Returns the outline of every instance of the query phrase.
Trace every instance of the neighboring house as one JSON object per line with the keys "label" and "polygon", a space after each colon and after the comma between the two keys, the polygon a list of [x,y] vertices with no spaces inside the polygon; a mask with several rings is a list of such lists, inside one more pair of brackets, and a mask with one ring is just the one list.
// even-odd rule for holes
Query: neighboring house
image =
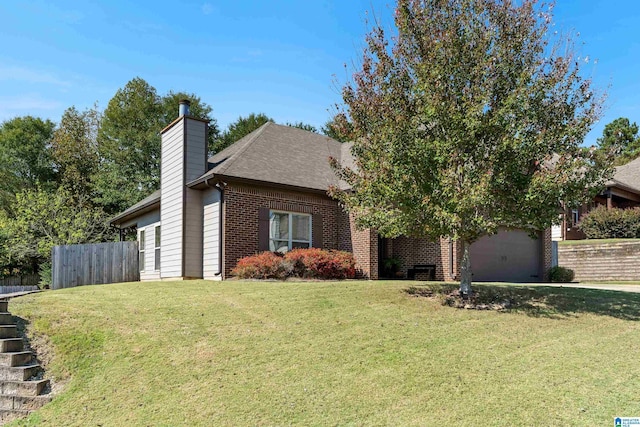
{"label": "neighboring house", "polygon": [[[343,186],[328,163],[330,155],[344,164],[353,164],[349,144],[343,144],[328,137],[296,128],[268,123],[207,160],[207,122],[188,116],[188,104],[182,103],[180,117],[162,131],[161,188],[111,220],[111,224],[121,228],[136,227],[139,233],[141,280],[202,278],[220,280],[228,277],[239,259],[261,251],[311,247],[351,251],[355,256],[359,276],[372,279],[380,277],[382,261],[389,257],[401,259],[403,275],[425,272],[437,280],[455,280],[458,274],[459,244],[443,237],[436,242],[408,237],[382,239],[371,229],[357,230],[353,220],[335,200],[327,195],[329,185]],[[484,238],[471,246],[474,280],[541,281],[551,262],[550,230],[539,233],[539,238],[532,240],[524,230],[504,230],[496,235]]]}
{"label": "neighboring house", "polygon": [[606,183],[605,190],[595,197],[591,203],[584,205],[577,209],[567,210],[563,216],[563,220],[561,225],[552,227],[552,240],[580,240],[586,237],[577,225],[584,215],[597,206],[605,206],[609,209],[614,208],[632,208],[640,206],[640,157],[621,166],[616,167],[612,179]]}

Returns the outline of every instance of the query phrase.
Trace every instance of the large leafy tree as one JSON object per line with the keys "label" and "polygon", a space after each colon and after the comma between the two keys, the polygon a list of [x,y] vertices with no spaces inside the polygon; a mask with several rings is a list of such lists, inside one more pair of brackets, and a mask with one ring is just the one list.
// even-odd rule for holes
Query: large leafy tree
{"label": "large leafy tree", "polygon": [[180,99],[189,99],[191,103],[191,115],[201,118],[211,120],[209,140],[212,145],[218,133],[216,122],[210,116],[212,108],[202,101],[196,95],[179,92],[170,92],[164,96],[159,95],[154,87],[141,78],[136,77],[116,92],[104,112],[98,135],[98,151],[100,159],[100,167],[93,179],[97,195],[96,202],[103,206],[108,213],[115,213],[123,210],[140,200],[159,187],[161,143],[160,131],[178,117],[178,104]]}
{"label": "large leafy tree", "polygon": [[355,142],[352,149],[357,167],[351,170],[335,164],[339,175],[353,186],[350,192],[333,191],[356,217],[359,226],[374,227],[384,236],[406,235],[433,238],[448,236],[458,240],[462,245],[461,294],[471,294],[470,244],[485,235],[496,233],[500,227],[517,227],[533,231],[545,229],[558,219],[559,200],[571,204],[587,199],[591,190],[597,191],[607,172],[596,150],[583,150],[580,145],[600,112],[602,100],[580,73],[581,60],[575,55],[571,39],[553,39],[551,11],[533,0],[399,0],[395,14],[396,35],[389,36],[381,25],[375,25],[367,37],[360,69],[343,88],[344,114],[353,127]]}
{"label": "large leafy tree", "polygon": [[39,184],[43,186],[50,186],[55,185],[56,174],[51,155],[50,144],[55,126],[53,122],[29,116],[13,118],[0,124],[0,208],[9,208],[16,192],[26,188],[34,188]]}
{"label": "large leafy tree", "polygon": [[101,114],[96,107],[80,112],[74,106],[64,112],[59,125],[54,133],[52,141],[52,153],[59,175],[60,184],[69,189],[75,194],[83,194],[88,196],[92,194],[91,186],[91,180],[98,169],[98,160],[97,137],[100,126]]}
{"label": "large leafy tree", "polygon": [[620,117],[605,126],[602,137],[598,138],[598,144],[600,149],[606,152],[612,152],[615,156],[615,164],[620,165],[634,159],[640,155],[640,138],[638,134],[639,128],[635,122],[631,123],[628,118]]}
{"label": "large leafy tree", "polygon": [[125,209],[158,188],[160,177],[160,139],[159,132],[162,128],[162,109],[161,100],[155,89],[144,80],[136,77],[119,90],[109,102],[104,114],[98,136],[98,150],[101,163],[94,180],[98,194],[97,202],[105,207],[107,212],[114,213]]}
{"label": "large leafy tree", "polygon": [[226,130],[221,135],[212,149],[216,153],[221,151],[266,123],[273,120],[264,114],[262,113],[252,113],[245,117],[241,116],[234,122],[229,124]]}
{"label": "large leafy tree", "polygon": [[354,140],[353,129],[353,125],[348,120],[344,113],[338,113],[324,124],[321,129],[322,133],[329,137],[341,142],[348,142]]}
{"label": "large leafy tree", "polygon": [[161,98],[162,108],[162,123],[165,127],[178,117],[179,104],[181,100],[190,100],[190,115],[199,118],[209,120],[208,131],[208,143],[209,151],[213,152],[216,142],[220,136],[220,132],[217,124],[217,120],[212,116],[213,108],[204,102],[196,94],[183,92],[176,92],[170,91]]}

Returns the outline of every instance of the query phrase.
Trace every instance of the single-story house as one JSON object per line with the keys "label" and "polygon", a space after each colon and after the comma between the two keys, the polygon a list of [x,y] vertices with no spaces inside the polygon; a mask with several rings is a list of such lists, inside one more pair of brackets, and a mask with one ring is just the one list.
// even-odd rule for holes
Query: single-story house
{"label": "single-story house", "polygon": [[[207,160],[207,122],[190,116],[187,103],[182,103],[180,116],[162,131],[161,166],[161,188],[111,220],[111,224],[120,228],[136,227],[139,241],[141,280],[202,278],[222,280],[228,277],[239,259],[263,251],[284,251],[294,248],[314,247],[351,251],[354,255],[360,277],[376,279],[381,276],[383,260],[393,257],[401,261],[400,275],[422,275],[438,280],[457,280],[460,245],[446,237],[434,242],[410,237],[380,238],[373,229],[356,229],[353,218],[326,192],[330,185],[341,185],[329,164],[330,155],[346,165],[353,161],[349,144],[343,144],[326,136],[269,122]],[[503,230],[496,235],[481,239],[470,247],[475,280],[542,281],[551,261],[550,229],[533,239],[523,230]]]}
{"label": "single-story house", "polygon": [[640,157],[623,165],[616,167],[614,173],[613,178],[607,182],[603,191],[595,197],[593,201],[576,209],[566,210],[563,215],[562,224],[557,226],[552,227],[552,239],[557,241],[564,240],[578,240],[587,238],[577,225],[583,216],[593,209],[599,206],[605,206],[609,209],[614,208],[623,208],[621,209],[640,207]]}

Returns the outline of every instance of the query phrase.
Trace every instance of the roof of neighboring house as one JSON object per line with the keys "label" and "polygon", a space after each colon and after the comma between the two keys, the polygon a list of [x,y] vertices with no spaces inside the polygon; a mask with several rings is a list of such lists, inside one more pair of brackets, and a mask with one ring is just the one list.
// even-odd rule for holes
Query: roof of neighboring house
{"label": "roof of neighboring house", "polygon": [[119,224],[125,221],[130,217],[136,216],[147,211],[152,209],[156,207],[155,205],[159,205],[161,196],[161,190],[156,190],[150,195],[145,198],[111,219],[108,221],[112,224]]}
{"label": "roof of neighboring house", "polygon": [[607,184],[608,187],[615,186],[620,186],[628,190],[636,192],[640,195],[640,157],[621,166],[616,167],[613,177]]}
{"label": "roof of neighboring house", "polygon": [[209,159],[210,171],[187,185],[193,186],[215,176],[236,178],[280,184],[316,190],[326,191],[330,185],[339,185],[338,180],[329,163],[329,158],[333,157],[341,161],[346,156],[343,144],[329,137],[293,127],[268,122]]}

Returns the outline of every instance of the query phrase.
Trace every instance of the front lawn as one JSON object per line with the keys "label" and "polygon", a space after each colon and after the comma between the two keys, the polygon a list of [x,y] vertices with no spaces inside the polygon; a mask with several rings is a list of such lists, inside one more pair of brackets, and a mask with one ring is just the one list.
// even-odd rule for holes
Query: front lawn
{"label": "front lawn", "polygon": [[29,320],[31,332],[49,340],[48,374],[67,382],[53,402],[19,424],[60,426],[197,425],[449,425],[488,426],[610,425],[614,416],[640,416],[637,385],[640,381],[640,295],[610,291],[544,287],[508,288],[521,302],[506,312],[456,309],[404,292],[413,282],[220,282],[192,281],[119,284],[81,287],[32,295],[12,300],[9,307],[13,314]]}

